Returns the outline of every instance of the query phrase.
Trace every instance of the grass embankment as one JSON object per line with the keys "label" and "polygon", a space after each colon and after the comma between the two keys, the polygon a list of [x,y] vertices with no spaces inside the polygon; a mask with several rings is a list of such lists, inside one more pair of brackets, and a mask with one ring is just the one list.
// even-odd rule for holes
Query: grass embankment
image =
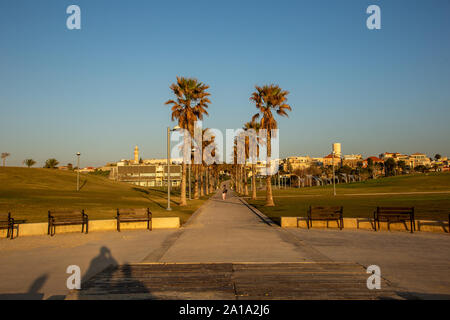
{"label": "grass embankment", "polygon": [[281,216],[306,216],[307,209],[310,205],[315,206],[321,205],[328,206],[344,206],[344,217],[372,217],[374,209],[378,206],[414,206],[417,219],[447,220],[450,212],[450,173],[430,173],[384,178],[348,184],[336,184],[337,197],[333,197],[333,187],[329,185],[320,187],[281,189],[273,189],[275,207],[264,207],[265,192],[258,192],[258,200],[248,202],[253,205],[275,221],[279,222]]}
{"label": "grass embankment", "polygon": [[139,187],[124,183],[112,181],[104,177],[80,174],[80,182],[81,188],[79,192],[76,191],[76,173],[69,171],[62,171],[49,169],[0,167],[0,212],[10,212],[18,219],[24,219],[28,222],[46,222],[48,209],[84,209],[91,219],[114,219],[116,208],[138,208],[149,207],[155,217],[180,217],[182,223],[186,222],[191,215],[207,198],[189,201],[187,206],[183,207],[178,206],[180,199],[180,190],[173,190],[171,197],[172,211],[167,211],[167,192],[161,188],[149,188]]}

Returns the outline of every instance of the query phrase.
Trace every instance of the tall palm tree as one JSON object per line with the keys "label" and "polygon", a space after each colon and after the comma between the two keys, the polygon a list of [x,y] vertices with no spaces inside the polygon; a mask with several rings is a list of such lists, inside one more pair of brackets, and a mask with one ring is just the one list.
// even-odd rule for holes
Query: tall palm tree
{"label": "tall palm tree", "polygon": [[[252,200],[256,200],[256,167],[255,160],[257,159],[252,159],[251,169],[252,173]],[[260,123],[251,121],[253,122],[246,122],[244,126],[244,130],[246,130],[253,129],[257,135],[260,128]],[[249,157],[250,156],[258,158],[259,156],[259,146],[256,146],[256,155],[252,155],[248,154]],[[248,153],[250,152],[249,147],[249,140],[247,137],[246,142],[246,148],[248,151]]]}
{"label": "tall palm tree", "polygon": [[[177,82],[172,84],[170,87],[176,97],[176,100],[169,100],[164,104],[171,105],[172,116],[172,121],[177,120],[178,122],[178,126],[188,131],[193,137],[194,129],[194,122],[198,120],[202,120],[204,115],[208,115],[207,109],[209,104],[211,102],[208,97],[211,94],[206,91],[210,86],[204,84],[193,78],[177,77]],[[187,204],[186,199],[186,164],[183,160],[182,167],[181,197],[180,206],[184,206]],[[183,156],[185,160],[192,150],[184,150],[187,148],[183,148]]]}
{"label": "tall palm tree", "polygon": [[[261,129],[267,129],[267,161],[271,156],[271,130],[277,129],[277,122],[274,117],[272,111],[276,111],[277,114],[281,116],[288,116],[287,111],[292,111],[291,106],[286,103],[289,92],[281,89],[278,85],[273,84],[269,85],[265,85],[261,87],[255,86],[256,91],[251,96],[250,100],[254,102],[259,112],[252,117],[252,122],[254,122],[261,117],[260,124]],[[274,206],[272,193],[270,169],[271,164],[268,160],[265,165],[267,169],[266,176],[266,206]]]}
{"label": "tall palm tree", "polygon": [[3,152],[1,155],[2,160],[3,162],[3,166],[7,165],[6,164],[6,158],[10,156],[10,153],[6,152]]}
{"label": "tall palm tree", "polygon": [[25,159],[23,163],[29,168],[31,167],[35,164],[37,164],[35,163],[37,162],[32,159]]}

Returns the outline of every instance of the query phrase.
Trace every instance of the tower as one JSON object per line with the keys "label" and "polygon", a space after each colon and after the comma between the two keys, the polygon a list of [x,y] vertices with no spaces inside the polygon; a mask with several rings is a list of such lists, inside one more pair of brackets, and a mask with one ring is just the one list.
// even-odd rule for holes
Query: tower
{"label": "tower", "polygon": [[134,151],[134,163],[137,164],[139,163],[139,150],[137,145],[136,144]]}
{"label": "tower", "polygon": [[341,158],[341,144],[339,143],[333,143],[332,148],[333,152],[337,158]]}

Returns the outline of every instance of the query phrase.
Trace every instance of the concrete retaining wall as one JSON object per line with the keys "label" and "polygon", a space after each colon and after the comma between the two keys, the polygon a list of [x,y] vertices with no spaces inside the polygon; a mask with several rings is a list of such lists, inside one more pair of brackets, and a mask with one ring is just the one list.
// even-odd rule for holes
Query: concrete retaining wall
{"label": "concrete retaining wall", "polygon": [[[48,229],[48,223],[28,223],[19,225],[19,236],[26,236],[47,235]],[[89,232],[104,231],[117,231],[117,223],[115,219],[109,220],[89,220]],[[166,217],[162,218],[152,218],[152,229],[161,229],[180,228],[180,221],[179,217]],[[146,229],[147,227],[147,222],[132,222],[130,223],[121,223],[121,230]],[[56,226],[56,234],[63,233],[68,233],[81,232],[81,225],[74,225],[72,226]],[[0,237],[6,237],[7,230],[0,230]]]}
{"label": "concrete retaining wall", "polygon": [[[416,231],[435,232],[449,232],[449,228],[448,221],[417,220],[415,221]],[[372,219],[362,218],[344,218],[344,229],[364,229],[373,230],[373,223]],[[281,228],[307,228],[306,221],[306,217],[281,217]],[[406,226],[404,223],[390,223],[390,230],[403,231],[409,231],[410,223],[406,222]],[[327,228],[327,221],[312,221],[312,228]],[[329,221],[328,224],[329,228],[338,228],[336,221]],[[388,230],[387,223],[385,222],[380,222],[380,230]]]}

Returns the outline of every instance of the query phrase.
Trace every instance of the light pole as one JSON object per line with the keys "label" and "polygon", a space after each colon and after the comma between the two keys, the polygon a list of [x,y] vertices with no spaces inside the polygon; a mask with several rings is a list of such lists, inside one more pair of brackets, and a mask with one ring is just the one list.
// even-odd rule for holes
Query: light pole
{"label": "light pole", "polygon": [[79,164],[80,166],[80,157],[81,153],[79,152],[77,152],[77,179],[77,190],[78,192],[80,188],[78,187],[80,186],[79,182],[80,178],[79,180],[80,169]]}
{"label": "light pole", "polygon": [[335,151],[333,151],[332,154],[332,162],[333,178],[333,195],[336,196],[335,179],[335,168],[334,161]]}
{"label": "light pole", "polygon": [[168,197],[167,209],[168,211],[172,210],[170,206],[170,196],[171,188],[170,169],[170,161],[171,163],[170,156],[170,133],[179,129],[179,128],[180,127],[176,126],[172,129],[169,128],[171,127],[167,127],[167,177],[168,189],[167,187]]}

